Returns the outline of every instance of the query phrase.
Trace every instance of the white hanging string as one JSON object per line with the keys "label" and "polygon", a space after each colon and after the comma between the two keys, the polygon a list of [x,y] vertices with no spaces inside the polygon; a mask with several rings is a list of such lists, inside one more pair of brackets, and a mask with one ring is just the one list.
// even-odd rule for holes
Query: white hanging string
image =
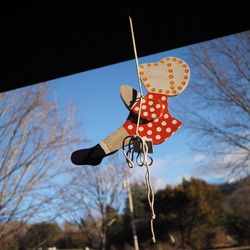
{"label": "white hanging string", "polygon": [[[138,83],[140,90],[140,103],[138,116],[137,120],[136,133],[134,137],[130,137],[130,142],[129,140],[128,146],[130,147],[134,140],[139,140],[140,146],[140,151],[142,151],[138,153],[137,160],[137,164],[140,166],[146,166],[146,173],[145,177],[146,181],[147,191],[148,202],[151,209],[151,217],[150,224],[153,242],[156,242],[153,222],[156,216],[155,217],[154,206],[154,193],[151,181],[151,175],[149,166],[152,164],[152,160],[148,155],[148,146],[144,138],[139,135],[139,128],[142,106],[142,101],[144,96],[143,94],[142,87],[142,83],[140,77],[140,75],[138,59],[137,53],[134,33],[133,28],[132,18],[129,16],[130,27],[131,31],[133,46],[135,58],[137,74],[138,79]],[[133,156],[134,150],[131,151],[130,149],[126,152],[125,153],[124,146],[128,138],[125,138],[123,144],[123,151],[127,161],[128,165],[128,166],[132,168],[134,166],[133,161]],[[151,163],[148,162],[148,159],[151,159]],[[139,162],[138,164],[138,160],[139,158]]]}
{"label": "white hanging string", "polygon": [[135,38],[133,29],[133,25],[132,18],[129,16],[130,27],[131,31],[133,46],[134,53],[135,57],[136,66],[138,79],[138,83],[140,88],[140,93],[143,98],[142,84],[140,79],[140,75],[139,66],[137,52]]}
{"label": "white hanging string", "polygon": [[132,40],[133,44],[133,48],[134,52],[136,65],[137,75],[138,83],[140,91],[140,103],[138,116],[136,130],[136,135],[140,136],[139,135],[139,125],[141,113],[142,102],[143,96],[144,98],[142,87],[142,83],[140,77],[139,63],[138,60],[137,52],[135,38],[133,29],[133,25],[132,18],[129,16],[130,27],[131,31]]}
{"label": "white hanging string", "polygon": [[154,230],[154,226],[153,222],[156,217],[154,210],[154,193],[153,188],[151,182],[151,177],[150,179],[151,174],[150,172],[150,168],[148,164],[146,164],[146,169],[147,169],[145,178],[146,180],[147,190],[148,200],[151,210],[151,216],[150,225],[152,237],[153,242],[155,243],[156,242]]}

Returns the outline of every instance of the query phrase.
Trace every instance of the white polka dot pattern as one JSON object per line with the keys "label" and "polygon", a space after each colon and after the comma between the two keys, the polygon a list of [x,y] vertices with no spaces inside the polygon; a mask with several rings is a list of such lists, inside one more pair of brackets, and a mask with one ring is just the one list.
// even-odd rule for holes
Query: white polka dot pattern
{"label": "white polka dot pattern", "polygon": [[128,127],[129,130],[132,130],[133,128],[132,124],[131,126],[130,124]]}
{"label": "white polka dot pattern", "polygon": [[167,133],[170,133],[171,132],[171,128],[168,127],[166,130]]}
{"label": "white polka dot pattern", "polygon": [[150,131],[149,129],[147,132],[148,135],[151,135],[152,133],[151,129]]}
{"label": "white polka dot pattern", "polygon": [[162,121],[161,124],[162,126],[166,126],[167,125],[166,121]]}
{"label": "white polka dot pattern", "polygon": [[[152,140],[154,144],[160,144],[168,138],[180,127],[182,123],[177,119],[172,117],[168,112],[167,104],[168,98],[166,95],[151,93],[143,97],[142,102],[143,102],[141,116],[145,121],[140,124],[138,131],[139,135]],[[124,127],[130,136],[134,135],[136,132],[136,128],[137,126],[136,121],[133,122],[129,119],[125,122]],[[134,114],[138,114],[139,110],[140,101],[136,102],[131,109]]]}
{"label": "white polka dot pattern", "polygon": [[145,129],[143,127],[139,127],[139,131],[143,131]]}
{"label": "white polka dot pattern", "polygon": [[[163,105],[161,101],[156,99],[155,99],[153,94],[149,94],[148,96],[143,97],[142,101],[143,105],[141,105],[141,111],[142,109],[141,116],[141,117],[145,119],[150,121],[156,118],[156,117],[160,117],[163,111]],[[132,109],[134,112],[134,113],[138,114],[140,109],[140,100],[133,105]]]}
{"label": "white polka dot pattern", "polygon": [[160,132],[162,130],[161,127],[157,127],[156,130],[158,132]]}

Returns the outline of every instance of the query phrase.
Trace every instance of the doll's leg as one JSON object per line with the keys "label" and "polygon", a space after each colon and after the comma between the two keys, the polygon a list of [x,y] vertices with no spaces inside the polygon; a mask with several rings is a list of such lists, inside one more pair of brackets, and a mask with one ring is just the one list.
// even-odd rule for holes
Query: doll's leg
{"label": "doll's leg", "polygon": [[118,129],[98,144],[95,146],[91,148],[83,149],[78,150],[72,153],[71,158],[72,163],[76,164],[77,165],[99,165],[104,157],[110,155],[114,153],[122,147],[123,142],[124,138],[128,136],[128,134],[126,130],[122,127]]}
{"label": "doll's leg", "polygon": [[122,148],[124,138],[128,136],[128,134],[126,130],[125,130],[123,126],[119,128],[114,132],[102,141],[99,143],[106,154],[109,154],[118,150],[121,148]]}

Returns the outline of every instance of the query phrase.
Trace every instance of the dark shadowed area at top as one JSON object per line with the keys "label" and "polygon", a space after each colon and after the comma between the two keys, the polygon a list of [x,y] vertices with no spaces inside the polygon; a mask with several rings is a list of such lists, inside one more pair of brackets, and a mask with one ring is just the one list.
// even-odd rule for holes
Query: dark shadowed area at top
{"label": "dark shadowed area at top", "polygon": [[172,49],[207,40],[249,30],[249,13],[246,1],[229,2],[225,4],[211,1],[188,1],[180,3],[173,1],[143,1],[115,1],[107,0],[100,2],[84,1],[84,4],[59,2],[61,5],[41,2],[24,5],[23,3],[12,5],[1,6],[0,15],[1,42],[0,51],[0,92],[58,78],[88,70],[128,60],[134,57],[129,27],[128,16],[130,11],[133,20],[138,52],[139,57]]}

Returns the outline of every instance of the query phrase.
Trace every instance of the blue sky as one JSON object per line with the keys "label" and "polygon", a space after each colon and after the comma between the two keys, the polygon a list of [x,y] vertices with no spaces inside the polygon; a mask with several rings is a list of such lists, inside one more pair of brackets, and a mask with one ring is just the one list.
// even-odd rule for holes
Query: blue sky
{"label": "blue sky", "polygon": [[[90,142],[75,145],[75,149],[93,146],[103,139],[123,124],[129,114],[120,98],[119,91],[120,85],[127,84],[139,91],[135,61],[131,60],[124,62],[69,76],[57,79],[50,82],[50,86],[62,110],[66,102],[74,103],[77,109],[77,119],[82,125],[82,129],[79,133],[79,137],[84,138],[85,135]],[[205,159],[205,155],[192,149],[193,140],[190,136],[190,132],[185,126],[185,121],[181,116],[181,110],[175,108],[178,101],[183,104],[187,103],[192,94],[188,86],[184,92],[177,96],[169,99],[169,109],[171,114],[175,117],[183,121],[183,125],[179,131],[162,144],[155,146],[153,155],[154,163],[151,168],[152,177],[155,184],[159,188],[169,184],[176,184],[181,181],[183,177],[187,178],[194,176],[202,178],[208,181],[213,181],[215,177],[204,173],[200,166]],[[156,62],[165,57],[172,56],[180,58],[190,64],[190,58],[188,54],[188,47],[185,47],[148,56],[139,58],[139,64]],[[131,170],[133,175],[139,178],[143,178],[145,171],[140,168]],[[192,85],[192,67],[191,70],[191,78],[188,85]],[[146,94],[145,88],[143,93]]]}

